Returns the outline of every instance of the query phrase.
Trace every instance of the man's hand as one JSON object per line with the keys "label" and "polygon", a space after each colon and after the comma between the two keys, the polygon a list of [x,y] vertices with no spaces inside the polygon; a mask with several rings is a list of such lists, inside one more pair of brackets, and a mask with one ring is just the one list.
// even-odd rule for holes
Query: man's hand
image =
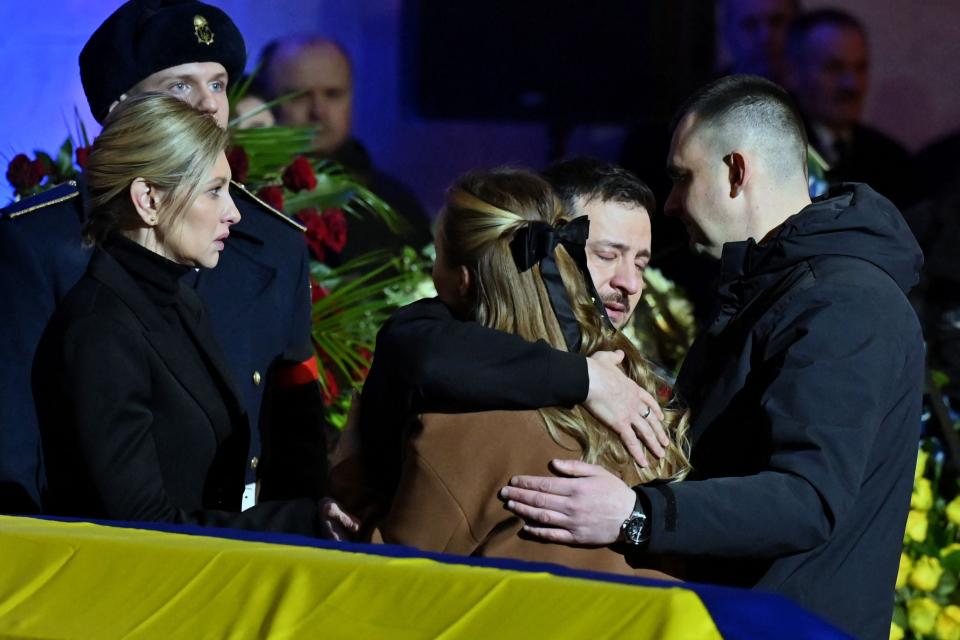
{"label": "man's hand", "polygon": [[597,419],[618,434],[631,456],[643,467],[648,467],[644,446],[658,458],[662,458],[670,441],[662,425],[664,414],[653,396],[626,376],[618,366],[625,354],[618,350],[611,352],[598,352],[587,358],[589,385],[588,395],[584,405]]}
{"label": "man's hand", "polygon": [[341,508],[337,502],[330,498],[324,498],[320,500],[320,514],[324,538],[339,541],[350,540],[359,529],[360,522]]}
{"label": "man's hand", "polygon": [[507,501],[505,506],[525,521],[524,531],[550,542],[570,544],[605,545],[615,542],[619,538],[621,525],[631,515],[636,499],[635,492],[621,480],[602,467],[577,460],[553,460],[551,464],[554,470],[568,477],[514,476],[510,481],[510,485],[501,489],[500,496]]}

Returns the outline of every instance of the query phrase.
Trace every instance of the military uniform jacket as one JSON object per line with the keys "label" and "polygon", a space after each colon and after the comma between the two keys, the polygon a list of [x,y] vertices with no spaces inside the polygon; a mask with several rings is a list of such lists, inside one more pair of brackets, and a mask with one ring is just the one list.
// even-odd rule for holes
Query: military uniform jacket
{"label": "military uniform jacket", "polygon": [[[275,383],[277,371],[311,357],[308,260],[302,229],[278,212],[272,211],[236,184],[230,191],[241,213],[216,269],[187,276],[209,310],[212,327],[220,338],[232,382],[253,426],[245,473],[248,483],[258,476],[261,482],[260,498],[320,497],[326,472],[321,399],[316,383],[282,388]],[[0,353],[5,363],[0,369],[0,511],[11,513],[36,511],[44,480],[35,410],[30,388],[31,369],[38,340],[58,303],[83,274],[92,252],[81,244],[80,228],[86,202],[82,181],[69,183],[3,209],[0,219],[0,294],[5,302],[0,307]]]}

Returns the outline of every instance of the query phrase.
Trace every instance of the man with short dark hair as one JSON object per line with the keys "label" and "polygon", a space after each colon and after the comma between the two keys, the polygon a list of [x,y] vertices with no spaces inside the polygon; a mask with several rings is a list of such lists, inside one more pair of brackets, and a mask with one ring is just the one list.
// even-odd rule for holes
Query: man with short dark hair
{"label": "man with short dark hair", "polygon": [[689,579],[758,588],[783,594],[858,637],[887,638],[894,585],[913,479],[923,377],[923,350],[919,324],[904,294],[917,282],[922,255],[897,209],[866,185],[847,185],[828,199],[811,203],[807,192],[805,133],[791,100],[781,88],[754,75],[722,78],[697,92],[680,110],[667,163],[674,185],[664,209],[684,222],[695,249],[721,259],[720,310],[711,324],[695,341],[680,371],[676,389],[691,409],[692,472],[684,482],[631,488],[602,468],[575,460],[553,461],[561,477],[516,477],[502,492],[508,507],[526,520],[528,533],[561,543],[610,544],[620,541],[628,558],[642,559],[645,554],[689,554]]}
{"label": "man with short dark hair", "polygon": [[849,181],[864,182],[892,200],[899,208],[906,206],[913,195],[909,154],[900,144],[885,134],[861,123],[869,85],[870,56],[866,29],[860,21],[849,13],[834,9],[820,9],[803,14],[794,21],[789,34],[786,85],[794,94],[807,121],[811,143],[831,167],[826,177],[832,186]]}
{"label": "man with short dark hair", "polygon": [[[243,220],[234,226],[217,268],[186,275],[184,282],[195,287],[208,308],[250,423],[250,446],[242,467],[237,465],[238,480],[247,482],[247,495],[228,496],[231,509],[254,503],[254,483],[258,483],[260,500],[303,497],[318,500],[325,494],[326,468],[323,410],[310,335],[308,261],[302,227],[234,183],[230,191]],[[29,383],[36,346],[54,308],[84,272],[91,253],[81,245],[80,229],[88,199],[82,176],[77,180],[4,208],[0,222],[0,249],[6,262],[0,273],[0,294],[8,302],[0,307],[0,345],[4,360],[0,375],[0,513],[36,512],[41,506],[44,483],[36,415]],[[114,106],[131,94],[162,90],[180,98],[225,126],[228,118],[227,83],[241,74],[246,60],[244,40],[230,18],[218,8],[191,0],[130,0],[117,9],[92,35],[80,55],[81,79],[94,117],[101,122]],[[304,522],[298,532],[312,533],[316,522]]]}
{"label": "man with short dark hair", "polygon": [[620,167],[590,158],[576,158],[552,165],[543,174],[566,205],[572,216],[587,215],[590,222],[590,232],[586,247],[587,265],[596,288],[603,301],[608,316],[615,327],[622,328],[628,323],[643,291],[643,273],[650,259],[651,249],[651,212],[655,211],[656,203],[651,189],[631,173]]}

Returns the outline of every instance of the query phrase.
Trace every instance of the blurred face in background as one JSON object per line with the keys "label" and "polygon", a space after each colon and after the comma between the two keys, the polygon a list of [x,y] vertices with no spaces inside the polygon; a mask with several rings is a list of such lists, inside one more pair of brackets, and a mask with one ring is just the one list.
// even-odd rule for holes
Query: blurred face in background
{"label": "blurred face in background", "polygon": [[824,24],[813,28],[807,35],[799,53],[802,58],[791,61],[790,87],[796,95],[802,110],[810,117],[837,132],[844,132],[860,121],[868,88],[869,56],[866,38],[858,29],[848,26]]}
{"label": "blurred face in background", "polygon": [[786,43],[790,25],[796,15],[796,0],[726,0],[723,6],[724,14],[723,20],[724,40],[733,58],[733,72],[757,74],[778,81],[783,71]]}
{"label": "blurred face in background", "polygon": [[278,119],[281,125],[315,127],[317,131],[314,141],[315,148],[322,153],[329,154],[334,152],[350,137],[352,108],[352,74],[349,61],[337,46],[328,42],[318,42],[294,46],[281,46],[271,64],[269,72],[272,94],[278,97],[297,91],[305,91],[302,95],[284,102],[277,109]]}

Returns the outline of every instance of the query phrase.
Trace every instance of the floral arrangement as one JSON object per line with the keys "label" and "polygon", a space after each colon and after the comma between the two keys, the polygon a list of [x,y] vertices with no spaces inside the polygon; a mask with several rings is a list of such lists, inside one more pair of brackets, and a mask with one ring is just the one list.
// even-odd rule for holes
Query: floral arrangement
{"label": "floral arrangement", "polygon": [[416,290],[429,275],[429,257],[417,255],[411,248],[398,257],[381,251],[361,256],[344,264],[336,264],[349,236],[349,218],[373,214],[396,233],[405,223],[387,204],[357,181],[342,167],[334,162],[305,155],[314,133],[310,128],[269,127],[234,130],[228,157],[235,179],[242,181],[266,203],[292,217],[304,226],[311,264],[312,336],[317,353],[328,422],[338,430],[344,426],[353,391],[361,386],[371,363],[376,333],[392,311],[409,300],[399,293]]}
{"label": "floral arrangement", "polygon": [[84,167],[90,151],[90,144],[86,130],[79,118],[79,114],[76,114],[76,132],[67,138],[54,156],[37,149],[32,160],[24,153],[17,154],[8,164],[6,176],[14,191],[14,201],[29,197],[76,177],[79,169]]}
{"label": "floral arrangement", "polygon": [[649,360],[662,370],[663,376],[672,382],[696,334],[696,325],[692,306],[684,292],[658,270],[648,267],[644,272],[645,288],[632,321],[623,331]]}
{"label": "floral arrangement", "polygon": [[913,489],[896,583],[895,608],[890,634],[890,640],[934,638],[941,640],[960,640],[960,594],[956,590],[960,579],[960,495],[949,500],[942,493],[941,487],[956,490],[956,478],[946,477],[944,459],[939,443],[935,439],[929,438],[922,441],[918,456]]}

